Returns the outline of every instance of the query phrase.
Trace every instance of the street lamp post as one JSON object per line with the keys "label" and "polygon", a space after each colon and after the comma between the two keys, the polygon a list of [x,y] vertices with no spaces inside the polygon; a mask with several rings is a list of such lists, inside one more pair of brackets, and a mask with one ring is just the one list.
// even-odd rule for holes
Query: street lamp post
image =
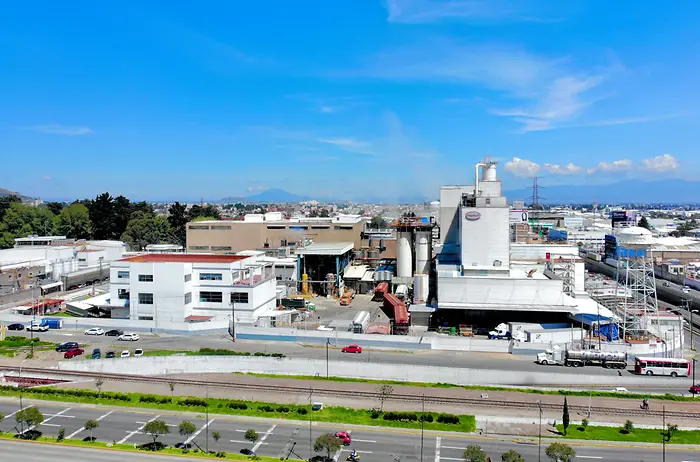
{"label": "street lamp post", "polygon": [[[22,368],[27,359],[26,359],[21,362],[21,363],[19,367],[18,384],[19,392],[19,396],[20,412],[24,411],[23,410],[23,391],[21,376]],[[22,435],[24,433],[23,426],[23,422],[20,422],[21,430]]]}
{"label": "street lamp post", "polygon": [[329,379],[329,350],[330,340],[331,339],[327,338],[326,347],[326,365],[327,379]]}
{"label": "street lamp post", "polygon": [[313,407],[312,400],[313,390],[314,389],[310,388],[309,403],[310,403],[309,414],[309,461],[311,460],[313,452],[312,437],[312,417]]}
{"label": "street lamp post", "polygon": [[690,340],[691,338],[690,345],[691,351],[694,351],[693,338],[694,340],[694,330],[693,317],[693,313],[696,313],[700,310],[689,310],[690,314],[690,335],[691,333]]}
{"label": "street lamp post", "polygon": [[538,462],[541,462],[541,435],[542,415],[542,411],[541,400],[540,400],[536,403],[538,403],[539,411],[539,421],[538,442]]}
{"label": "street lamp post", "polygon": [[423,462],[423,456],[424,434],[424,424],[425,418],[424,420],[425,412],[425,395],[423,392],[422,398],[422,402],[421,423],[421,442],[420,457],[420,461]]}
{"label": "street lamp post", "polygon": [[692,383],[694,387],[696,385],[695,376],[696,360],[697,362],[696,358],[693,358],[692,361]]}

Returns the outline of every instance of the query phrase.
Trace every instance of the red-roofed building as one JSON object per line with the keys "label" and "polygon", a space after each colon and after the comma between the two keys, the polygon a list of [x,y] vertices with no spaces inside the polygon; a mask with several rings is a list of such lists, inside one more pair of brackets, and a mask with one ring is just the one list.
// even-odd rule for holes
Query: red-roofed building
{"label": "red-roofed building", "polygon": [[[127,306],[129,319],[155,322],[153,327],[176,328],[184,323],[212,323],[211,328],[226,327],[233,318],[237,324],[253,324],[262,313],[276,307],[276,280],[272,264],[259,259],[257,255],[217,255],[173,253],[159,254],[154,253],[126,257],[112,263],[110,269],[110,304],[114,306]],[[126,313],[126,309],[117,311]]]}

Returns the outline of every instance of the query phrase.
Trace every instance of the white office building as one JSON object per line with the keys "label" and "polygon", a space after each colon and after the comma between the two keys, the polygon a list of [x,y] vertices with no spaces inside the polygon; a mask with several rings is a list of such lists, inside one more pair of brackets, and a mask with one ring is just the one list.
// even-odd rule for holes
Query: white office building
{"label": "white office building", "polygon": [[276,282],[273,264],[258,259],[256,255],[214,255],[169,253],[165,254],[144,254],[125,258],[112,263],[110,270],[110,305],[115,306],[129,306],[129,319],[153,322],[155,328],[182,328],[185,323],[213,322],[212,327],[222,327],[234,320],[236,324],[252,325],[261,314],[276,307]]}

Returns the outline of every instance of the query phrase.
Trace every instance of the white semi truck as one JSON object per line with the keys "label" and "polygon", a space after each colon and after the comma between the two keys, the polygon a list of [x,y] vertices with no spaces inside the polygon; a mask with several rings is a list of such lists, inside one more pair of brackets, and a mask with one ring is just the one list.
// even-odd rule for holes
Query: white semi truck
{"label": "white semi truck", "polygon": [[596,350],[563,350],[558,346],[554,346],[553,348],[537,354],[537,363],[544,365],[563,365],[569,367],[583,367],[586,365],[599,365],[605,368],[618,369],[626,369],[627,365],[627,354],[623,352],[608,352]]}

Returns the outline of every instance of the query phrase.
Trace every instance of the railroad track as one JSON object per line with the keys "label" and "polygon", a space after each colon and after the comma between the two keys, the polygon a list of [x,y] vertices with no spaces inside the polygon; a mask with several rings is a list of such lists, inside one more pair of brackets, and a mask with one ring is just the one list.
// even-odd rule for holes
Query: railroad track
{"label": "railroad track", "polygon": [[[84,371],[70,371],[44,368],[22,367],[22,372],[28,374],[37,374],[68,377],[97,378],[118,382],[137,382],[142,383],[165,384],[173,382],[178,385],[201,387],[215,387],[231,389],[246,389],[258,391],[269,391],[285,394],[307,394],[311,392],[318,395],[358,398],[363,398],[371,400],[379,400],[380,394],[375,392],[280,385],[268,386],[238,382],[207,381],[170,377],[107,373]],[[471,407],[493,407],[527,409],[540,409],[551,411],[563,411],[563,405],[551,403],[545,403],[505,400],[494,400],[487,398],[463,398],[432,396],[420,396],[398,393],[392,393],[387,400],[419,403],[424,399],[426,403],[443,404]],[[591,406],[569,405],[570,412],[582,414],[608,415],[627,416],[647,416],[662,417],[662,410],[645,410],[633,408],[618,408]],[[665,411],[666,418],[700,419],[700,412],[669,411]],[[20,368],[14,366],[0,366],[0,370],[10,371],[16,371]]]}

